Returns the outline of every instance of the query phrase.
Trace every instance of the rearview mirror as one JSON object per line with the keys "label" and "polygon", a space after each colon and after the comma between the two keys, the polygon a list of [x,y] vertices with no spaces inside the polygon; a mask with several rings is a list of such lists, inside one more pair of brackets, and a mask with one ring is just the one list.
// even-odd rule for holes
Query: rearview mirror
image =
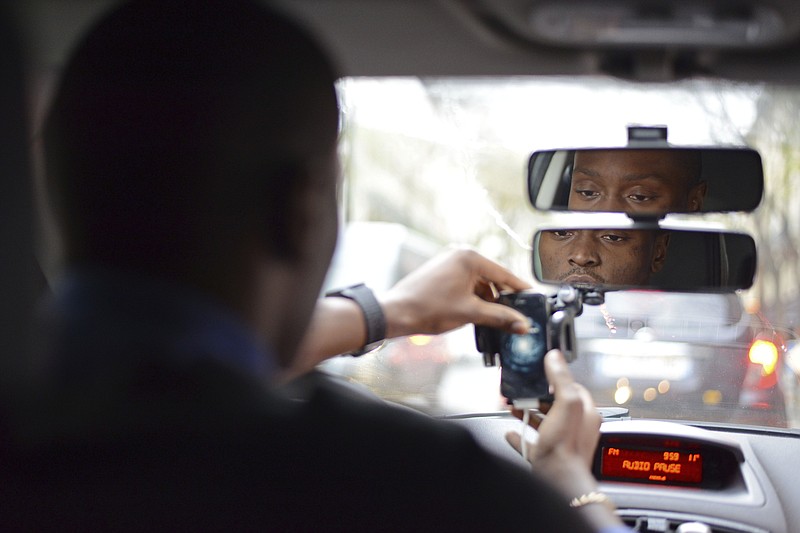
{"label": "rearview mirror", "polygon": [[761,159],[757,151],[747,148],[672,147],[668,145],[660,148],[645,147],[574,149],[564,149],[533,152],[528,167],[528,188],[530,201],[535,208],[545,210],[602,211],[642,214],[663,214],[667,213],[752,211],[759,205],[763,192],[763,171]]}
{"label": "rearview mirror", "polygon": [[644,288],[677,291],[700,292],[727,292],[752,286],[756,265],[756,249],[754,240],[747,234],[669,229],[634,229],[627,227],[612,229],[594,228],[549,229],[537,232],[534,238],[533,255],[534,275],[541,282],[606,290]]}

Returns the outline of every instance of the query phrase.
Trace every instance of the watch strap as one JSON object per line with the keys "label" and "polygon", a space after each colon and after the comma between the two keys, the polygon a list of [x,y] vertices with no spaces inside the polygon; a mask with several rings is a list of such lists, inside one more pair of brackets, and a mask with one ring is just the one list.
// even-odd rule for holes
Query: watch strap
{"label": "watch strap", "polygon": [[343,297],[352,300],[361,308],[365,323],[366,329],[366,337],[364,345],[360,351],[350,353],[353,355],[360,355],[376,348],[380,345],[385,338],[386,334],[386,322],[384,313],[373,291],[363,283],[358,284],[328,292],[325,296],[332,297]]}

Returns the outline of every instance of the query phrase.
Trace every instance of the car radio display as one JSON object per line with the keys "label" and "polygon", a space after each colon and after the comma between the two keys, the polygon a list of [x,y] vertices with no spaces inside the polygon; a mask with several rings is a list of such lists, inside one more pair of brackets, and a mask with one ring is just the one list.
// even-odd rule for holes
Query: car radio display
{"label": "car radio display", "polygon": [[671,449],[641,449],[607,446],[602,448],[601,473],[604,478],[613,478],[621,480],[642,481],[656,483],[700,484],[703,479],[703,453],[682,451]]}

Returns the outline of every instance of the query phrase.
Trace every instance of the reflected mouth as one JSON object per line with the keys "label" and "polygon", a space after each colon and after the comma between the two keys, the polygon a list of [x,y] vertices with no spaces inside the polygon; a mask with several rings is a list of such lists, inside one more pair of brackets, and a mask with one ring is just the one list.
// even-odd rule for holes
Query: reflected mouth
{"label": "reflected mouth", "polygon": [[576,274],[565,277],[562,281],[571,284],[580,284],[597,285],[598,283],[602,283],[601,280],[589,275],[578,275]]}
{"label": "reflected mouth", "polygon": [[596,286],[599,284],[605,284],[606,280],[601,276],[600,276],[593,270],[577,266],[573,266],[559,277],[559,282],[574,285],[587,285]]}

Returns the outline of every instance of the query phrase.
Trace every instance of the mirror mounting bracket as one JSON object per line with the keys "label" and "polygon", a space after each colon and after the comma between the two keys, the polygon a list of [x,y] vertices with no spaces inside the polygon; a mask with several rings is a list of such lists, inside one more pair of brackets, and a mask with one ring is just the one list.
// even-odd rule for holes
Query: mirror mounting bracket
{"label": "mirror mounting bracket", "polygon": [[627,125],[628,137],[628,145],[637,145],[643,143],[661,145],[667,145],[668,128],[664,125],[653,125],[649,126],[633,124]]}
{"label": "mirror mounting bracket", "polygon": [[567,310],[574,316],[579,316],[582,312],[584,304],[589,305],[599,305],[603,304],[605,300],[603,291],[593,287],[576,287],[564,284],[552,298],[553,309],[557,311]]}
{"label": "mirror mounting bracket", "polygon": [[668,129],[666,125],[648,125],[630,124],[627,126],[628,138],[627,148],[641,148],[660,149],[671,148],[667,140],[668,133]]}

